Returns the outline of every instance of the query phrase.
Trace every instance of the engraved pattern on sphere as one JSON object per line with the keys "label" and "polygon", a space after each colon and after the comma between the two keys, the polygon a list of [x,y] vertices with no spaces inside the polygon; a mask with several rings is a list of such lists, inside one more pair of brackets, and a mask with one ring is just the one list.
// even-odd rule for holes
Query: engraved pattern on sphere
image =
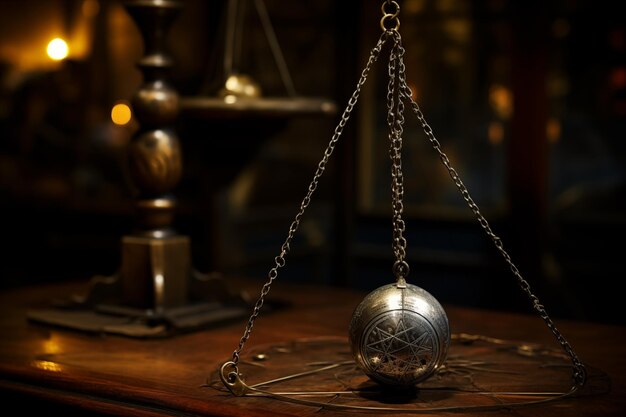
{"label": "engraved pattern on sphere", "polygon": [[414,385],[426,379],[436,372],[445,362],[450,341],[450,329],[446,313],[440,303],[430,294],[422,288],[407,283],[404,287],[398,287],[394,284],[385,285],[369,293],[356,308],[353,314],[349,329],[349,339],[351,350],[356,362],[371,379],[384,385]]}
{"label": "engraved pattern on sphere", "polygon": [[365,363],[369,370],[382,378],[389,377],[394,382],[399,382],[403,384],[411,383],[422,376],[434,365],[432,362],[434,357],[438,357],[438,349],[433,337],[435,336],[434,330],[420,315],[407,311],[395,311],[385,314],[372,323],[366,330],[362,350]]}

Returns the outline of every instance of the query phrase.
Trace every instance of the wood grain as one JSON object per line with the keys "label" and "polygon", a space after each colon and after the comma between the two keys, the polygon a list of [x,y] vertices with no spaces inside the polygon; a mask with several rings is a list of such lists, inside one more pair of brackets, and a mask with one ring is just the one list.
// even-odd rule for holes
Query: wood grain
{"label": "wood grain", "polygon": [[[110,335],[94,335],[32,323],[26,319],[27,309],[47,306],[55,297],[66,297],[83,289],[83,282],[11,290],[0,295],[0,326],[3,336],[0,340],[0,397],[5,407],[15,406],[29,415],[57,410],[69,415],[113,415],[136,416],[194,415],[207,416],[303,416],[321,414],[317,408],[262,398],[239,398],[204,385],[220,364],[229,358],[243,331],[244,320],[222,326],[163,339],[142,340]],[[270,295],[270,307],[258,319],[246,350],[261,346],[314,337],[345,337],[351,313],[364,294],[342,289],[298,286],[276,283]],[[545,416],[623,416],[626,409],[626,360],[623,350],[626,334],[625,327],[579,322],[557,321],[557,326],[568,339],[580,357],[594,372],[607,373],[612,383],[611,392],[533,407],[490,413],[490,415]],[[533,314],[523,315],[446,306],[453,333],[464,332],[543,344],[558,348],[551,334],[540,319]],[[231,284],[255,297],[263,283],[235,279]],[[337,412],[325,410],[322,415],[354,415],[354,412]]]}

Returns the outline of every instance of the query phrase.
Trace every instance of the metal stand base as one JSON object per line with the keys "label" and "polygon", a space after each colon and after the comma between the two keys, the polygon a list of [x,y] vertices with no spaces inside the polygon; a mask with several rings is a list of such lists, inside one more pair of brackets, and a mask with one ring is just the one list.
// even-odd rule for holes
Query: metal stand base
{"label": "metal stand base", "polygon": [[227,286],[225,280],[219,273],[203,274],[191,269],[189,238],[180,234],[164,238],[153,238],[137,236],[126,236],[122,238],[122,263],[118,274],[111,276],[97,276],[92,278],[85,296],[74,295],[67,300],[54,302],[52,308],[33,310],[26,316],[33,321],[94,333],[112,333],[139,338],[172,336],[179,333],[222,324],[231,320],[244,317],[249,313],[249,305],[241,294],[233,294]]}
{"label": "metal stand base", "polygon": [[226,287],[224,278],[217,274],[203,274],[194,271],[189,282],[194,294],[207,294],[204,300],[200,299],[192,300],[182,306],[157,309],[143,309],[112,302],[116,298],[120,298],[122,286],[120,276],[116,275],[107,277],[97,276],[90,281],[90,289],[86,296],[75,295],[66,300],[58,300],[53,302],[51,307],[31,310],[27,313],[27,318],[34,322],[91,333],[108,333],[137,338],[147,338],[168,337],[187,332],[218,326],[245,317],[249,314],[249,305],[241,295],[231,294]]}

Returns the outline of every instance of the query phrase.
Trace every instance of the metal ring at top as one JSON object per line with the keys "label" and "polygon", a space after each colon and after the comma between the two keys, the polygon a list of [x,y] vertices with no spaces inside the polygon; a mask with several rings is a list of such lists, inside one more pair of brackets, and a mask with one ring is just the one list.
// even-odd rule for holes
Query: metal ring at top
{"label": "metal ring at top", "polygon": [[[398,3],[393,0],[389,1],[389,0],[384,2],[381,6],[381,10],[384,16],[385,15],[393,15],[393,19],[394,18],[398,17],[400,11],[400,7]],[[387,10],[387,6],[392,6],[394,10]]]}
{"label": "metal ring at top", "polygon": [[[381,28],[384,32],[389,31],[398,31],[400,26],[400,22],[398,17],[400,12],[400,7],[398,3],[394,0],[382,2],[381,9],[383,16],[380,22]],[[387,10],[391,8],[394,10]]]}

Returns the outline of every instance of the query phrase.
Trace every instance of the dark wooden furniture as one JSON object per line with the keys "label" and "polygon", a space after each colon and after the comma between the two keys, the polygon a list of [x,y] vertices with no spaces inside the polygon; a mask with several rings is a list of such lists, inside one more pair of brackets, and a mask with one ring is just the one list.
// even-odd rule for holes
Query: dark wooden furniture
{"label": "dark wooden furniture", "polygon": [[[241,398],[202,386],[217,366],[229,358],[242,333],[244,320],[168,338],[146,340],[103,334],[88,334],[29,322],[26,317],[28,309],[47,306],[53,297],[64,297],[84,290],[81,283],[16,289],[0,294],[0,394],[3,410],[14,410],[21,415],[40,415],[57,410],[65,415],[184,416],[262,416],[355,415],[355,412],[320,411],[314,408],[263,398]],[[560,416],[623,416],[626,411],[626,356],[623,351],[626,340],[626,327],[557,320],[557,325],[572,344],[583,361],[593,369],[606,372],[613,383],[609,392],[508,411],[504,410],[470,415]],[[345,336],[352,310],[364,294],[338,289],[294,286],[277,281],[269,297],[276,308],[260,315],[247,348],[305,337]],[[446,306],[453,332],[464,332],[541,343],[558,348],[541,320],[532,314],[523,315]],[[229,281],[255,298],[262,283]]]}

